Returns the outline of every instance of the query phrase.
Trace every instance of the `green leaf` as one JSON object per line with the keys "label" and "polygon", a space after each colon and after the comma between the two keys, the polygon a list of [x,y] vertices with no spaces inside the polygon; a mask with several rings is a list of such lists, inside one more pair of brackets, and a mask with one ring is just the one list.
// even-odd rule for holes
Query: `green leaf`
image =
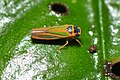
{"label": "green leaf", "polygon": [[[111,61],[113,64],[120,61],[120,30],[119,32],[120,26],[120,20],[119,22],[120,16],[120,11],[119,13],[120,5],[120,1],[104,0],[63,0],[56,1],[56,0],[21,0],[23,1],[17,0],[5,0],[0,2],[0,57],[0,70],[1,80],[18,80],[16,79],[23,80],[49,80],[47,79],[54,80],[108,80],[108,79],[112,80],[112,78],[106,77],[104,76],[104,72],[103,67],[104,61]],[[78,45],[78,43],[73,40],[70,40],[68,45],[60,51],[58,51],[58,48],[64,44],[65,42],[58,44],[60,43],[51,44],[33,43],[31,39],[31,29],[33,28],[48,27],[58,25],[62,25],[66,24],[72,24],[80,27],[82,31],[81,37],[77,37],[81,42],[83,46],[82,47]],[[63,4],[68,8],[68,13],[64,15],[61,15],[54,12],[49,9],[49,7],[52,2]],[[96,46],[98,51],[95,53],[91,54],[88,50],[88,49],[91,45],[95,45]]]}

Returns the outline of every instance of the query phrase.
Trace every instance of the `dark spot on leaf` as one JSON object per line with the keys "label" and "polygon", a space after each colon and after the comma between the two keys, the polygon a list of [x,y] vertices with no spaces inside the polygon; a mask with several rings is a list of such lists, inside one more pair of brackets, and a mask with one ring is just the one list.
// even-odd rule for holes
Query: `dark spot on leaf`
{"label": "dark spot on leaf", "polygon": [[52,11],[53,11],[58,14],[64,15],[64,14],[68,13],[68,9],[66,5],[59,3],[53,3],[49,5],[49,9]]}
{"label": "dark spot on leaf", "polygon": [[105,61],[104,64],[104,72],[105,76],[109,76],[113,78],[120,78],[120,62],[113,64],[111,64],[113,63],[109,61]]}
{"label": "dark spot on leaf", "polygon": [[120,76],[120,62],[119,62],[117,63],[116,63],[113,65],[111,70],[113,74],[117,75],[115,76]]}
{"label": "dark spot on leaf", "polygon": [[90,46],[88,50],[89,50],[90,53],[96,53],[97,51],[97,47],[95,45],[91,45],[93,46]]}

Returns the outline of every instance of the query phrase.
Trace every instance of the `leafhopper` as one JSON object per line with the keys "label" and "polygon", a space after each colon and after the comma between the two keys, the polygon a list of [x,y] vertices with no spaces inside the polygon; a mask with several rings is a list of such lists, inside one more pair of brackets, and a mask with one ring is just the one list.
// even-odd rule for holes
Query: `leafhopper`
{"label": "leafhopper", "polygon": [[33,39],[44,40],[49,41],[54,40],[65,39],[66,41],[67,42],[58,49],[60,49],[64,48],[68,43],[69,38],[70,39],[74,39],[81,45],[82,45],[80,41],[75,37],[77,37],[81,35],[81,31],[80,27],[75,26],[73,25],[69,25],[68,24],[64,25],[56,26],[44,28],[38,28],[32,29],[32,33],[31,36]]}

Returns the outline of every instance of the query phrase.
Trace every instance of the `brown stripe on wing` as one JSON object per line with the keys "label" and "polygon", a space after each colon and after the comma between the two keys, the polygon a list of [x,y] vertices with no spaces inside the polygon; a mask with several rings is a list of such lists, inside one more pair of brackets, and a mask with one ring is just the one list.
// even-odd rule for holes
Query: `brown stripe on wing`
{"label": "brown stripe on wing", "polygon": [[34,32],[36,33],[32,33],[32,38],[34,39],[47,40],[54,40],[59,39],[68,38],[68,36],[63,36],[55,34],[53,34],[45,32]]}

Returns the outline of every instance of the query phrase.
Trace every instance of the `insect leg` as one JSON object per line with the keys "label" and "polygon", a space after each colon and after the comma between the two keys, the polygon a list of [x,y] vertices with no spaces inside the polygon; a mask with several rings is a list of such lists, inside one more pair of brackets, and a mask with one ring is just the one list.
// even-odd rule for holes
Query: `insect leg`
{"label": "insect leg", "polygon": [[74,39],[82,46],[81,42],[77,39],[75,37]]}
{"label": "insect leg", "polygon": [[68,44],[68,40],[66,40],[66,43],[64,45],[59,48],[59,50],[63,48]]}

